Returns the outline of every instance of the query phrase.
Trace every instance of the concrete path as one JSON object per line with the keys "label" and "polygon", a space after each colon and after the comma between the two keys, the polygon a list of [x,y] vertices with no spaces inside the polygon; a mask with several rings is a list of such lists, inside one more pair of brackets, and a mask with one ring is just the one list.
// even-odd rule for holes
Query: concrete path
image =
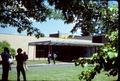
{"label": "concrete path", "polygon": [[[49,64],[36,64],[26,65],[29,67],[33,67],[46,66],[53,66],[66,65],[73,65],[74,67],[74,63],[62,62],[54,64],[53,63]],[[15,65],[10,66],[13,68],[14,68],[17,66]],[[2,67],[2,65],[0,65],[0,70]]]}

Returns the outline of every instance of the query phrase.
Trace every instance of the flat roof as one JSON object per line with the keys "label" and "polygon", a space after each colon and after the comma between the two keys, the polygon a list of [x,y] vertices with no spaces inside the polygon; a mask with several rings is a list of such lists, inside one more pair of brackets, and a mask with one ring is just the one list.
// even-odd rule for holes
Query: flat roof
{"label": "flat roof", "polygon": [[88,40],[76,39],[69,39],[55,38],[51,38],[47,37],[49,38],[40,38],[40,41],[33,42],[29,42],[29,45],[50,45],[63,46],[104,46],[104,43],[92,43],[92,40]]}

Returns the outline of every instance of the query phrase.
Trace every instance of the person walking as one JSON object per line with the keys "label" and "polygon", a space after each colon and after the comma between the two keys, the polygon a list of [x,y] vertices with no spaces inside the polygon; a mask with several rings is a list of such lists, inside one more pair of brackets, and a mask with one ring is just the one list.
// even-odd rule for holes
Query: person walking
{"label": "person walking", "polygon": [[25,58],[23,54],[22,55],[22,50],[23,49],[19,48],[17,50],[18,55],[15,56],[17,63],[17,81],[20,81],[20,72],[22,72],[23,77],[24,81],[26,81],[26,75],[25,70],[23,66],[23,64],[25,60]]}
{"label": "person walking", "polygon": [[2,75],[2,81],[8,81],[9,67],[10,69],[9,58],[10,58],[9,49],[6,47],[5,47],[3,52],[1,53],[2,63],[2,70],[3,68]]}

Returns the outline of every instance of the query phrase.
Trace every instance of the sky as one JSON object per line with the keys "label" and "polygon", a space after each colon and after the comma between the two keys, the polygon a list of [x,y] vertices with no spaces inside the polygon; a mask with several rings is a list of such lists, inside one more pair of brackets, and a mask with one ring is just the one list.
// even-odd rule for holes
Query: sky
{"label": "sky", "polygon": [[[48,20],[45,22],[39,23],[41,22],[35,22],[34,20],[33,25],[33,26],[39,29],[40,29],[41,32],[45,34],[45,36],[49,36],[49,34],[57,33],[58,31],[63,34],[69,34],[69,35],[73,33],[70,32],[74,25],[73,23],[71,24],[64,24],[64,21],[60,20],[56,20],[50,19],[52,20]],[[26,32],[23,32],[19,34],[16,29],[17,28],[12,27],[2,28],[0,26],[0,33],[5,34],[13,34],[22,35],[26,35]],[[76,35],[80,35],[81,34],[79,30],[77,30],[79,31],[74,34]],[[110,4],[114,2],[110,1],[111,3]],[[116,4],[115,2],[114,4]]]}
{"label": "sky", "polygon": [[[60,20],[56,20],[50,19],[52,20],[48,20],[45,22],[39,23],[41,22],[35,22],[34,20],[33,25],[33,26],[37,28],[43,33],[46,35],[44,36],[48,36],[49,34],[56,33],[59,31],[60,33],[67,34],[72,34],[70,32],[74,25],[75,24],[64,24],[64,21]],[[0,26],[0,33],[5,34],[19,34],[16,29],[17,28],[11,27],[1,28]],[[19,35],[26,35],[26,32],[23,32]]]}

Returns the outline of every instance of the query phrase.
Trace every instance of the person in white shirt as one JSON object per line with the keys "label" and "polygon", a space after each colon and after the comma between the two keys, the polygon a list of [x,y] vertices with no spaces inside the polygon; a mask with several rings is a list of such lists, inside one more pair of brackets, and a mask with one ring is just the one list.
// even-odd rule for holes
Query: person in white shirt
{"label": "person in white shirt", "polygon": [[54,65],[57,57],[57,54],[55,53],[53,53],[53,61]]}
{"label": "person in white shirt", "polygon": [[24,64],[24,68],[27,72],[28,68],[26,60],[27,61],[28,60],[28,56],[25,51],[24,53],[23,51],[23,54],[25,58],[25,60],[23,64]]}
{"label": "person in white shirt", "polygon": [[50,65],[51,56],[52,56],[50,52],[48,52],[48,62]]}

